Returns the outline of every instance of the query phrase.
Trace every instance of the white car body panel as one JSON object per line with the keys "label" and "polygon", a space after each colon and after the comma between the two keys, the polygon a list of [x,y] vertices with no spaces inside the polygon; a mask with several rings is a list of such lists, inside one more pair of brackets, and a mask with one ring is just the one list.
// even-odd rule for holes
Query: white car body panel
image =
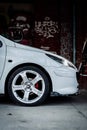
{"label": "white car body panel", "polygon": [[[12,69],[17,66],[23,64],[27,63],[34,64],[41,66],[49,75],[51,79],[52,83],[52,86],[53,92],[56,92],[60,94],[65,95],[74,94],[78,92],[78,83],[76,78],[76,74],[77,70],[76,68],[69,67],[59,63],[53,60],[44,54],[50,54],[54,56],[58,56],[49,52],[38,49],[35,48],[22,45],[19,44],[7,39],[2,36],[0,36],[0,40],[4,46],[0,47],[0,93],[4,94],[5,92],[5,83],[7,76]],[[65,59],[64,57],[63,59]]]}

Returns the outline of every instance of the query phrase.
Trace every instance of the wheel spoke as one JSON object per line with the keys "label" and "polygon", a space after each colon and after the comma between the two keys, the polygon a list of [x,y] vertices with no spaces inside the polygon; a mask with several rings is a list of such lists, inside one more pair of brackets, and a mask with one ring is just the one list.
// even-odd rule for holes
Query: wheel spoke
{"label": "wheel spoke", "polygon": [[43,92],[39,90],[34,87],[32,87],[32,92],[39,96],[41,96]]}
{"label": "wheel spoke", "polygon": [[24,83],[28,81],[29,81],[26,74],[26,71],[24,71],[20,73],[20,75],[22,78]]}
{"label": "wheel spoke", "polygon": [[42,80],[41,76],[37,74],[35,78],[31,81],[34,86],[38,81]]}
{"label": "wheel spoke", "polygon": [[13,85],[13,90],[15,91],[20,90],[24,90],[24,89],[23,85]]}
{"label": "wheel spoke", "polygon": [[29,99],[29,97],[30,91],[24,91],[23,101],[28,101]]}

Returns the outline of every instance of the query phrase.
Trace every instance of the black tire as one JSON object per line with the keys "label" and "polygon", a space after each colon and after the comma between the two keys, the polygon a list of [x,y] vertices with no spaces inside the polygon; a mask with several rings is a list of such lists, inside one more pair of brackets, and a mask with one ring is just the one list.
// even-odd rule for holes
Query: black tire
{"label": "black tire", "polygon": [[30,106],[39,105],[43,103],[47,98],[49,94],[50,89],[49,88],[49,81],[45,73],[40,69],[34,66],[26,66],[19,68],[13,72],[8,81],[8,93],[11,100],[15,103],[21,105],[25,105]]}

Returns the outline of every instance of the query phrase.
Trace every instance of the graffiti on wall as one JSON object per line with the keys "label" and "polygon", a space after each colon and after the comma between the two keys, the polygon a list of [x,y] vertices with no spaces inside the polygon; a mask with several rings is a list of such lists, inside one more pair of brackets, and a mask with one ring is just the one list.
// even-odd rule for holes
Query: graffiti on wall
{"label": "graffiti on wall", "polygon": [[72,54],[72,41],[71,43],[72,39],[72,36],[70,30],[70,24],[68,23],[61,23],[61,31],[60,35],[61,33],[60,39],[61,45],[60,50],[60,54],[64,57],[70,60],[71,60]]}
{"label": "graffiti on wall", "polygon": [[35,21],[35,32],[40,36],[44,36],[42,37],[46,38],[55,37],[53,36],[57,33],[59,33],[59,31],[58,22],[52,21],[50,17],[45,17],[43,21]]}

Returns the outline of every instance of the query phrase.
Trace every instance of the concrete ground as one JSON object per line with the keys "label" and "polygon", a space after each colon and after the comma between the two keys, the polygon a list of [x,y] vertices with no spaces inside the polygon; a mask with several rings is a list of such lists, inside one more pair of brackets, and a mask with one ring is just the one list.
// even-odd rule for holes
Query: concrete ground
{"label": "concrete ground", "polygon": [[80,95],[76,96],[62,97],[52,97],[44,104],[40,106],[34,107],[28,107],[18,106],[6,100],[4,96],[0,96],[0,130],[86,130],[87,128],[87,92],[85,91],[81,91]]}

